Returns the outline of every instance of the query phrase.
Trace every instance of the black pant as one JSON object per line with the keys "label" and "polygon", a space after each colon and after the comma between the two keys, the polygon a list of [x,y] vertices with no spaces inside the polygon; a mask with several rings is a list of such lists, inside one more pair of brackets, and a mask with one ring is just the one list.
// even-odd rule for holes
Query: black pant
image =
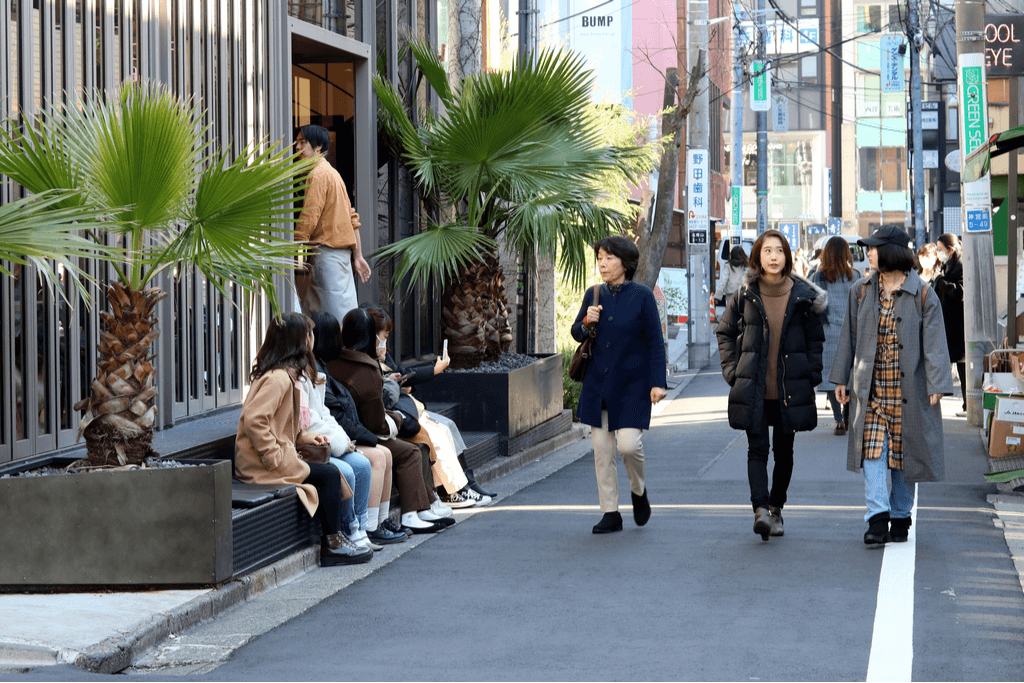
{"label": "black pant", "polygon": [[[751,493],[751,501],[754,509],[772,506],[782,509],[786,501],[788,487],[792,477],[793,467],[793,454],[795,433],[781,433],[780,400],[765,400],[760,428],[747,430],[748,444],[748,477]],[[772,477],[773,484],[769,495],[768,461],[769,451],[769,426],[774,428],[773,448],[775,464]]]}
{"label": "black pant", "polygon": [[342,492],[341,485],[341,474],[337,467],[331,464],[307,463],[309,465],[310,473],[303,483],[311,484],[317,489],[319,500],[316,516],[321,525],[323,536],[338,534],[341,509]]}

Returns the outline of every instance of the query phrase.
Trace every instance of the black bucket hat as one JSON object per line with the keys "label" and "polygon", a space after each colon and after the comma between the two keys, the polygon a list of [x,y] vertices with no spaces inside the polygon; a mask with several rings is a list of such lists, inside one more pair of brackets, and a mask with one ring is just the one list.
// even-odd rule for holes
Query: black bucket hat
{"label": "black bucket hat", "polygon": [[877,247],[886,244],[894,244],[908,249],[911,240],[910,236],[903,230],[897,226],[893,225],[888,225],[877,229],[870,237],[858,239],[858,244],[867,247],[873,246]]}

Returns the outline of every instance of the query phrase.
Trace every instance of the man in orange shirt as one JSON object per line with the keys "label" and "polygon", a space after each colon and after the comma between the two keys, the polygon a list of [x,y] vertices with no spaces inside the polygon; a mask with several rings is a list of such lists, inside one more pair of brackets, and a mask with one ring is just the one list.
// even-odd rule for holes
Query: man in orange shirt
{"label": "man in orange shirt", "polygon": [[318,125],[302,126],[295,140],[296,151],[302,159],[316,159],[317,163],[309,173],[303,206],[295,232],[295,240],[307,243],[315,247],[310,261],[312,272],[310,285],[301,304],[303,312],[309,315],[322,311],[332,313],[340,322],[348,311],[358,306],[353,273],[353,267],[363,283],[369,280],[372,271],[362,254],[359,233],[360,222],[358,214],[352,207],[345,185],[340,175],[324,157],[330,142],[329,131]]}

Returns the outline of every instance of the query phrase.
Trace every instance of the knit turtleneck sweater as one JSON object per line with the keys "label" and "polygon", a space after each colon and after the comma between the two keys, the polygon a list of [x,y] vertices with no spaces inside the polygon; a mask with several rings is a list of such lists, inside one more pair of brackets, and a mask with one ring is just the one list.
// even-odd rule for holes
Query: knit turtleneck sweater
{"label": "knit turtleneck sweater", "polygon": [[765,400],[779,400],[778,383],[778,361],[781,343],[781,337],[784,317],[790,295],[794,282],[791,277],[784,277],[780,282],[773,284],[767,282],[763,276],[758,280],[760,295],[768,318],[769,330],[769,346],[767,362]]}

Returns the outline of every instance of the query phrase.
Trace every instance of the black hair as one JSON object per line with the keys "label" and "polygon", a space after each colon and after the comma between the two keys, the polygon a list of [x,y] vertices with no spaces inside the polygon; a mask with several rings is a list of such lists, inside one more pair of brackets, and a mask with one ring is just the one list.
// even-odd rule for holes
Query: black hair
{"label": "black hair", "polygon": [[789,242],[785,235],[779,231],[774,229],[769,229],[757,237],[752,246],[748,267],[754,271],[759,277],[762,273],[761,258],[761,251],[766,239],[773,237],[778,239],[781,243],[785,257],[785,261],[783,269],[781,273],[783,277],[789,277],[793,269],[793,257]]}
{"label": "black hair", "polygon": [[299,131],[314,150],[318,148],[320,153],[326,154],[330,145],[330,135],[327,129],[321,126],[314,124],[308,124],[300,127]]}
{"label": "black hair", "polygon": [[957,257],[960,257],[962,253],[962,244],[958,236],[949,233],[945,233],[940,235],[937,241],[943,245],[946,250]]}
{"label": "black hair", "polygon": [[364,302],[358,306],[368,311],[373,319],[377,333],[386,333],[390,334],[393,331],[394,327],[391,317],[385,309],[376,302]]}
{"label": "black hair", "polygon": [[317,360],[326,363],[338,358],[342,349],[341,342],[341,325],[335,316],[328,312],[323,311],[313,315],[312,319],[315,326],[313,354]]}
{"label": "black hair", "polygon": [[888,272],[899,271],[907,273],[917,267],[917,260],[914,254],[909,247],[890,243],[886,243],[876,247],[878,270],[883,273]]}
{"label": "black hair", "polygon": [[376,347],[377,337],[375,323],[367,310],[362,308],[356,308],[349,311],[342,322],[341,341],[343,348],[364,353],[371,358],[376,359]]}
{"label": "black hair", "polygon": [[638,265],[639,257],[639,252],[635,244],[630,240],[621,236],[610,236],[597,241],[594,246],[594,252],[596,257],[601,249],[621,260],[625,271],[625,279],[632,280]]}
{"label": "black hair", "polygon": [[731,249],[729,259],[729,264],[734,267],[739,268],[746,268],[749,264],[747,256],[742,247],[736,246]]}

